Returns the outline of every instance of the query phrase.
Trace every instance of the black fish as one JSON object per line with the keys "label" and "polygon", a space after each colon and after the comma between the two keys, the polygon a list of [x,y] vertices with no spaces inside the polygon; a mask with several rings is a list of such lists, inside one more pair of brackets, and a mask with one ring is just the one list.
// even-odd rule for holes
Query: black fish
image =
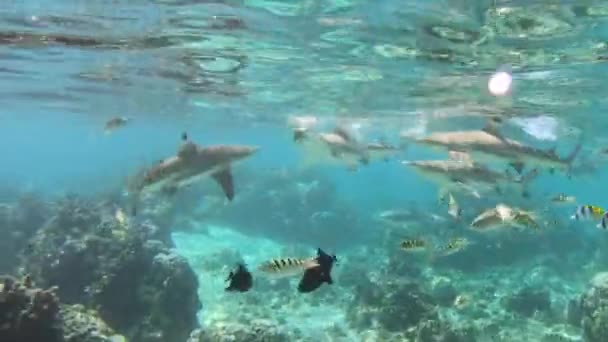
{"label": "black fish", "polygon": [[246,292],[250,290],[253,284],[252,274],[249,272],[244,264],[237,264],[237,267],[235,271],[231,271],[226,281],[230,281],[229,286],[224,291],[233,291]]}
{"label": "black fish", "polygon": [[319,288],[324,283],[333,284],[333,281],[331,277],[331,272],[334,262],[338,262],[335,255],[330,255],[318,248],[316,261],[320,265],[306,270],[298,286],[298,291],[302,293],[309,293]]}

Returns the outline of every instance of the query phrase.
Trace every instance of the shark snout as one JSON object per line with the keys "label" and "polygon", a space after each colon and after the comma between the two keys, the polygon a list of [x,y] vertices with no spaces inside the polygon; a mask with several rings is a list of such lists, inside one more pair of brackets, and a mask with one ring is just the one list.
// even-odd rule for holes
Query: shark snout
{"label": "shark snout", "polygon": [[234,161],[246,158],[251,156],[257,152],[261,148],[258,146],[251,146],[242,145],[238,146],[231,146],[225,150],[225,154],[228,160]]}

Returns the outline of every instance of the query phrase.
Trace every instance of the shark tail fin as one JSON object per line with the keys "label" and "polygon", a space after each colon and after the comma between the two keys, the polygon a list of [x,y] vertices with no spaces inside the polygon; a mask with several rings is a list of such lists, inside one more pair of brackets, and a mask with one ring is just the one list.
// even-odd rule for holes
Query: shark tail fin
{"label": "shark tail fin", "polygon": [[567,166],[567,170],[566,170],[569,177],[571,175],[572,167],[574,161],[580,152],[580,151],[582,147],[582,139],[577,142],[577,143],[574,149],[568,154],[564,160]]}
{"label": "shark tail fin", "polygon": [[524,174],[520,174],[516,176],[512,176],[512,174],[508,173],[509,177],[513,177],[512,179],[513,181],[521,186],[521,193],[523,197],[528,198],[530,195],[527,188],[528,188],[528,184],[538,176],[540,172],[539,172],[538,168],[535,168],[531,170]]}
{"label": "shark tail fin", "polygon": [[500,132],[499,129],[501,125],[503,122],[502,118],[498,117],[496,117],[488,119],[485,125],[481,130],[489,134],[493,135],[499,139],[504,141],[505,140],[503,136]]}

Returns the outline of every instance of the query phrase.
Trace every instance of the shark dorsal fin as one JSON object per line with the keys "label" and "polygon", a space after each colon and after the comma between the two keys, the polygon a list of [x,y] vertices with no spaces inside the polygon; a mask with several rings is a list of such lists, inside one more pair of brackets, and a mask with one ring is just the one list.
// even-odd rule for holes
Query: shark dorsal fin
{"label": "shark dorsal fin", "polygon": [[483,131],[487,133],[496,137],[501,140],[505,140],[505,139],[498,129],[501,122],[502,121],[492,120],[488,120],[482,130]]}
{"label": "shark dorsal fin", "polygon": [[188,159],[196,154],[198,147],[193,142],[189,141],[187,141],[181,145],[177,153],[178,157],[179,157],[183,159]]}
{"label": "shark dorsal fin", "polygon": [[340,136],[341,137],[346,141],[348,142],[352,142],[353,140],[352,136],[350,134],[347,130],[347,129],[341,126],[339,126],[334,129],[333,133]]}

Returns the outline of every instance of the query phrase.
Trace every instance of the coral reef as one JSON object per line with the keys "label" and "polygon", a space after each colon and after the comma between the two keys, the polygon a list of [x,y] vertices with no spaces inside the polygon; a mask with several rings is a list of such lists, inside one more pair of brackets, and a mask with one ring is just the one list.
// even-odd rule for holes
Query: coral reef
{"label": "coral reef", "polygon": [[122,335],[116,335],[112,329],[102,320],[94,310],[88,310],[82,305],[62,305],[60,313],[62,321],[63,340],[66,342],[116,342],[127,341]]}
{"label": "coral reef", "polygon": [[582,316],[582,325],[585,337],[587,342],[596,342],[605,341],[608,334],[608,272],[603,272],[595,275],[591,281],[587,290],[582,296],[580,301]]}
{"label": "coral reef", "polygon": [[28,248],[28,241],[43,224],[48,218],[50,211],[49,205],[33,193],[25,193],[18,196],[18,200],[13,203],[0,203],[0,234],[2,234],[2,239],[0,239],[0,272],[11,274],[16,271],[15,267],[19,264],[18,259],[19,252],[24,249]]}
{"label": "coral reef", "polygon": [[390,281],[382,284],[382,291],[377,291],[369,290],[375,287],[380,288],[378,283],[365,286],[359,286],[355,288],[355,297],[348,309],[349,320],[357,327],[370,328],[374,320],[384,329],[392,332],[405,331],[413,327],[426,320],[438,319],[435,309],[435,301],[431,296],[421,291],[415,283],[394,281]]}
{"label": "coral reef", "polygon": [[529,286],[525,286],[513,295],[505,298],[505,305],[507,310],[517,313],[526,317],[530,317],[537,312],[549,312],[551,309],[551,303],[550,294],[547,290],[533,288]]}
{"label": "coral reef", "polygon": [[10,276],[0,276],[0,341],[15,342],[30,342],[34,341],[55,342],[112,342],[121,341],[121,336],[115,334],[101,319],[97,317],[94,311],[86,311],[82,305],[67,306],[60,304],[56,288],[45,290],[34,287],[31,279],[28,275],[21,282]]}
{"label": "coral reef", "polygon": [[58,205],[56,214],[36,233],[31,242],[32,248],[23,254],[24,268],[31,272],[34,279],[43,286],[57,286],[59,296],[68,304],[81,303],[90,308],[96,308],[100,316],[113,328],[134,341],[183,341],[197,325],[196,313],[201,306],[197,296],[198,282],[194,273],[185,260],[168,249],[163,241],[164,235],[157,227],[147,222],[123,224],[111,215],[104,215],[104,210],[97,205],[77,198],[67,198]]}
{"label": "coral reef", "polygon": [[193,332],[187,342],[220,342],[237,341],[260,342],[285,342],[292,341],[295,339],[285,332],[272,321],[259,319],[249,321],[245,324],[241,323],[223,323],[219,322]]}
{"label": "coral reef", "polygon": [[22,283],[9,276],[0,276],[0,340],[4,341],[19,342],[44,341],[49,342],[57,342],[62,341],[62,334],[59,316],[59,301],[54,288],[47,290],[43,290],[32,287],[31,279],[27,276]]}

